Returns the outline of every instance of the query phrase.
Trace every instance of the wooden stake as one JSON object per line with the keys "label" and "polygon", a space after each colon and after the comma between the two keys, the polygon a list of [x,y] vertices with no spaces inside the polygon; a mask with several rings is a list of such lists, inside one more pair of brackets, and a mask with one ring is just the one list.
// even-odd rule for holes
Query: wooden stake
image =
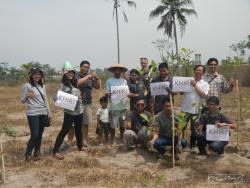
{"label": "wooden stake", "polygon": [[173,102],[172,95],[170,92],[170,100],[172,113],[171,117],[172,115],[172,160],[173,164],[172,175],[172,187],[174,187],[174,172],[175,162],[175,158],[174,149],[175,151],[174,145],[174,141],[175,137],[174,132],[175,124],[174,113]]}
{"label": "wooden stake", "polygon": [[236,129],[237,133],[237,149],[238,151],[239,143],[239,128],[241,119],[240,114],[241,109],[239,108],[241,108],[240,105],[240,96],[239,83],[237,79],[236,82],[236,93],[237,97],[236,95],[237,101],[237,131]]}
{"label": "wooden stake", "polygon": [[2,177],[4,185],[5,183],[5,171],[4,158],[4,154],[3,150],[2,139],[0,139],[0,146],[1,154],[2,168],[2,173],[3,177]]}

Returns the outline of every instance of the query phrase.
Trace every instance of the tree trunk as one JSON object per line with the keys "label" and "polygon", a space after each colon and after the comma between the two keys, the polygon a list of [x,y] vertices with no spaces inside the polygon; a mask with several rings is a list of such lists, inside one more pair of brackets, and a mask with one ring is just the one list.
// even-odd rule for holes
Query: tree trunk
{"label": "tree trunk", "polygon": [[179,63],[179,59],[178,46],[177,34],[176,27],[175,16],[173,15],[174,30],[175,45],[176,49],[177,62],[175,68],[174,66],[173,75],[175,75],[178,70]]}
{"label": "tree trunk", "polygon": [[119,34],[119,29],[118,14],[118,4],[117,0],[115,0],[115,5],[114,9],[115,7],[116,18],[116,22],[117,36],[117,49],[118,57],[117,55],[118,60],[118,64],[120,64],[120,49]]}

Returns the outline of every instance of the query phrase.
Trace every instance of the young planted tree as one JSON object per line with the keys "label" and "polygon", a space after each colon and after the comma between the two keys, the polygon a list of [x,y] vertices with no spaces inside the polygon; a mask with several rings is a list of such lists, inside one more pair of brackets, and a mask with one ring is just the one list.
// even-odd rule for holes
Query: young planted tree
{"label": "young planted tree", "polygon": [[174,38],[175,42],[176,53],[177,59],[177,63],[174,69],[174,74],[176,73],[178,66],[179,62],[178,47],[178,42],[176,26],[176,21],[179,24],[181,33],[183,35],[187,21],[186,16],[193,15],[197,15],[196,11],[192,8],[188,8],[189,6],[193,6],[192,0],[160,0],[161,4],[155,9],[150,13],[150,19],[157,17],[161,15],[161,21],[159,25],[158,26],[158,30],[163,29],[164,29],[164,34],[171,38]]}
{"label": "young planted tree", "polygon": [[133,7],[136,8],[136,3],[134,1],[126,0],[113,0],[114,2],[113,16],[115,15],[116,22],[117,38],[117,51],[118,55],[117,56],[118,60],[118,64],[120,64],[120,48],[119,31],[119,25],[118,12],[118,8],[121,8],[123,13],[124,21],[127,22],[128,22],[128,19],[126,14],[122,6],[121,5],[122,2],[126,3],[129,7]]}

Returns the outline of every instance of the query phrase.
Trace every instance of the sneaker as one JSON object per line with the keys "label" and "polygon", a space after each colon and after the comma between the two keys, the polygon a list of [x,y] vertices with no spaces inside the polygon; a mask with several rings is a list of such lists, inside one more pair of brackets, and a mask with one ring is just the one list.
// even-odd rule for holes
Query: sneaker
{"label": "sneaker", "polygon": [[205,154],[198,154],[197,157],[197,159],[207,159],[207,155]]}
{"label": "sneaker", "polygon": [[25,161],[28,162],[30,162],[32,158],[31,155],[26,155],[25,157]]}
{"label": "sneaker", "polygon": [[64,159],[64,156],[62,154],[58,153],[54,153],[53,156],[53,157],[57,159],[62,160]]}

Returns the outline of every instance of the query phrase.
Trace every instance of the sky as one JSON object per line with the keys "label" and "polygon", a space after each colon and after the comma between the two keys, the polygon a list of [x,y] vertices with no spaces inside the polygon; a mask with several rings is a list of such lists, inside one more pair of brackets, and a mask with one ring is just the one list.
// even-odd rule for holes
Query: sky
{"label": "sky", "polygon": [[[59,70],[66,60],[71,62],[74,66],[78,66],[82,60],[88,60],[91,64],[91,68],[102,68],[111,66],[117,62],[117,47],[115,19],[113,19],[113,0],[42,0],[38,1],[30,0],[0,0],[0,62],[8,62],[10,66],[18,67],[23,64],[33,61],[43,64],[49,64]],[[188,23],[184,34],[181,38],[179,32],[179,47],[189,48],[196,53],[202,53],[202,62],[205,63],[209,57],[215,57],[220,60],[228,56],[235,55],[230,51],[229,46],[247,38],[250,33],[250,0],[193,0],[195,10],[197,11],[198,16],[187,16]],[[119,10],[121,61],[122,64],[129,68],[135,67],[139,67],[139,57],[147,57],[151,60],[160,61],[159,52],[151,42],[157,39],[167,39],[162,30],[157,31],[157,27],[160,22],[160,17],[149,20],[149,13],[159,5],[159,1],[155,0],[135,0],[137,7],[136,9],[130,8],[125,4],[121,4],[128,16],[128,24],[123,21],[121,9]]]}

